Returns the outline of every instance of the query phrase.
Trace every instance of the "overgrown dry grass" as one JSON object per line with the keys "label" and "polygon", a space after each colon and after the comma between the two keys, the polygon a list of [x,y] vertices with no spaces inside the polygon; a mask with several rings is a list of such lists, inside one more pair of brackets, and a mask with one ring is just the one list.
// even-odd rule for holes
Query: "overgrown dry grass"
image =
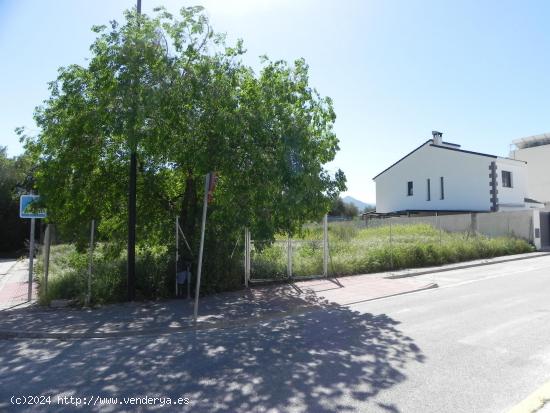
{"label": "overgrown dry grass", "polygon": [[[442,232],[428,224],[393,225],[390,233],[390,226],[382,226],[374,228],[362,228],[355,223],[332,223],[329,227],[329,247],[330,253],[329,272],[335,275],[346,275],[379,272],[398,269],[437,265],[534,251],[533,247],[525,240],[512,237],[489,238],[479,234]],[[300,239],[293,243],[293,275],[298,276],[317,275],[322,273],[323,252],[322,247],[322,228],[314,226],[306,229]],[[252,273],[255,278],[281,278],[286,276],[287,244],[281,239],[272,244],[255,243],[257,247],[253,254]]]}

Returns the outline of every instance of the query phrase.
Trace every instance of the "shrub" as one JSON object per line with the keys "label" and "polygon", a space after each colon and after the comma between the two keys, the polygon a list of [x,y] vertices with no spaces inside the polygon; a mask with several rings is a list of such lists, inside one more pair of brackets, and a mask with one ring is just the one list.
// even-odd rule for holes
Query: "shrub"
{"label": "shrub", "polygon": [[[329,236],[330,253],[329,272],[336,275],[349,275],[437,265],[475,259],[533,251],[533,247],[524,240],[512,237],[490,238],[481,235],[473,236],[439,231],[429,225],[397,225],[392,227],[392,241],[390,245],[389,227],[367,228],[361,229],[347,223],[339,223],[330,227]],[[40,287],[40,302],[44,304],[55,298],[73,299],[79,304],[84,303],[87,289],[88,254],[77,251],[74,245],[65,244],[52,247],[51,251],[49,287],[47,296]],[[137,299],[154,299],[174,296],[174,266],[173,251],[166,247],[153,245],[138,247],[136,261]],[[92,305],[123,301],[126,296],[126,254],[108,243],[100,243],[95,250],[92,283]],[[251,270],[253,278],[284,279],[287,275],[287,249],[286,238],[281,236],[278,241],[266,242],[254,241]],[[204,264],[208,271],[200,291],[207,294],[219,291],[225,291],[241,288],[243,275],[242,254],[232,254],[233,248],[224,252],[228,259],[222,262],[205,259]],[[308,227],[303,233],[303,240],[293,243],[293,273],[296,277],[322,274],[323,258],[322,227]],[[38,283],[43,284],[41,260],[37,260]],[[208,257],[208,248],[204,253]]]}
{"label": "shrub", "polygon": [[[68,244],[52,246],[50,254],[50,264],[47,294],[45,293],[43,267],[41,260],[37,261],[36,271],[38,275],[39,289],[39,300],[41,304],[47,304],[53,299],[70,299],[81,305],[85,302],[87,292],[88,266],[89,254],[78,252],[74,245]],[[167,249],[151,248],[139,248],[136,255],[136,294],[138,299],[153,299],[170,296],[173,292],[174,269],[174,261],[169,257]],[[123,301],[126,296],[126,257],[122,253],[114,257],[108,245],[99,244],[94,251],[91,284],[91,304],[103,304]]]}
{"label": "shrub", "polygon": [[[338,275],[346,275],[377,272],[398,269],[440,265],[450,263],[533,251],[533,247],[524,240],[512,237],[489,238],[481,235],[442,232],[428,224],[400,225],[392,225],[390,242],[390,228],[386,226],[371,228],[359,228],[353,223],[331,223],[329,230],[329,239],[330,251],[329,272]],[[294,242],[293,274],[298,277],[304,275],[314,275],[322,273],[322,227],[310,226],[304,234],[308,242]],[[286,273],[286,251],[274,244],[254,254],[253,266],[258,276],[269,277],[284,277]]]}

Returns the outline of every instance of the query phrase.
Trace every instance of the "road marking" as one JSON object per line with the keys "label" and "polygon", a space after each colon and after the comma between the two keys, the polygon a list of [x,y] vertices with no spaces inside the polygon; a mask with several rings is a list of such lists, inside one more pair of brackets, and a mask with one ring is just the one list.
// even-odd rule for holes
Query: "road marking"
{"label": "road marking", "polygon": [[[382,301],[394,299],[403,296],[407,296],[419,294],[432,293],[445,289],[450,288],[457,287],[465,285],[479,282],[514,275],[519,275],[523,273],[535,271],[534,272],[545,270],[547,268],[547,264],[543,267],[526,267],[519,269],[507,270],[511,272],[505,272],[494,275],[488,276],[481,278],[473,279],[460,282],[452,284],[440,286],[437,288],[425,289],[427,290],[414,291],[409,293],[393,296],[384,297],[377,299],[368,301]],[[363,302],[354,303],[348,304],[348,306],[352,306],[357,304],[361,304]],[[536,274],[539,275],[547,275],[545,274]],[[437,281],[437,277],[433,278]]]}
{"label": "road marking", "polygon": [[545,403],[545,402],[550,400],[550,381],[548,381],[538,389],[521,402],[509,410],[507,413],[533,413],[539,410]]}

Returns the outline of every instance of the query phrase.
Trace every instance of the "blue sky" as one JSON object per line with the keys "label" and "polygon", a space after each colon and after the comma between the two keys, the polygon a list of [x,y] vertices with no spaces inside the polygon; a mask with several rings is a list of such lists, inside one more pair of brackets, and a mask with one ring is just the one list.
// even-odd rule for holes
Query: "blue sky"
{"label": "blue sky", "polygon": [[[322,94],[333,98],[338,119],[335,126],[341,149],[335,161],[328,166],[329,170],[344,169],[348,178],[348,194],[365,201],[375,201],[375,188],[372,177],[431,136],[432,129],[444,131],[444,138],[471,150],[507,155],[510,141],[516,138],[550,131],[550,1],[342,0],[242,0],[164,1],[142,0],[144,13],[163,3],[172,12],[184,5],[202,4],[206,7],[214,29],[228,34],[229,39],[242,38],[248,51],[245,63],[258,68],[258,55],[266,54],[272,58],[290,60],[303,56],[310,66],[311,83]],[[35,129],[32,118],[33,108],[48,96],[47,82],[55,79],[58,66],[74,63],[84,64],[93,35],[89,27],[114,19],[121,20],[123,10],[136,4],[134,0],[0,0],[0,145],[7,146],[9,155],[21,154],[22,149],[13,130],[17,125]]]}

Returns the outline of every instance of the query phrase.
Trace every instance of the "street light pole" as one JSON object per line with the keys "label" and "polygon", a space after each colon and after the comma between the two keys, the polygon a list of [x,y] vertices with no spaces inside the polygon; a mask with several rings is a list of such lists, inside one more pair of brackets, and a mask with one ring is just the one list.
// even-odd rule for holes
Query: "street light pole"
{"label": "street light pole", "polygon": [[[129,216],[128,223],[128,240],[127,263],[127,297],[128,301],[133,301],[135,298],[135,254],[136,232],[136,192],[137,170],[137,156],[136,152],[137,146],[137,142],[134,129],[133,134],[130,144],[131,144],[130,165],[128,209]],[[137,0],[137,11],[138,17],[141,13],[141,0]],[[135,129],[135,124],[133,126]]]}

